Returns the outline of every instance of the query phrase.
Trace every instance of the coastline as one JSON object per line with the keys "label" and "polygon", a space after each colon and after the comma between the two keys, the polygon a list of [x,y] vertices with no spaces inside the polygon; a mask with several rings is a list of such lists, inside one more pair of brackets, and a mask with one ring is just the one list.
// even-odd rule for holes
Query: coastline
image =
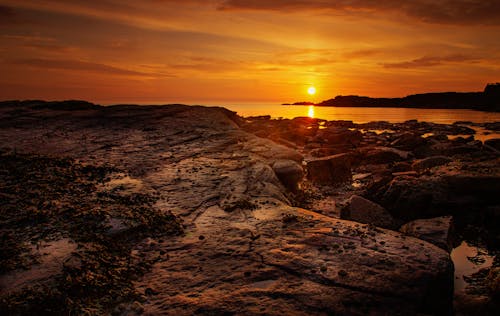
{"label": "coastline", "polygon": [[[45,255],[25,245],[41,243],[50,251],[68,237],[70,244],[85,245],[85,251],[71,249],[62,255],[63,263],[52,268],[53,274],[28,280],[44,289],[65,287],[59,277],[70,271],[78,276],[95,258],[89,256],[101,237],[132,236],[123,252],[101,259],[114,262],[129,254],[132,262],[128,269],[143,267],[141,272],[121,275],[118,283],[99,278],[115,267],[105,266],[106,271],[90,271],[119,296],[86,297],[86,304],[105,312],[204,314],[213,313],[308,314],[329,311],[348,314],[371,312],[375,314],[413,313],[450,314],[453,309],[453,266],[448,252],[471,231],[469,226],[480,228],[487,248],[495,251],[497,241],[498,202],[496,198],[500,177],[498,140],[483,142],[474,140],[474,130],[460,125],[413,121],[399,123],[375,122],[359,124],[343,121],[328,121],[306,117],[276,120],[265,117],[243,118],[224,108],[180,105],[148,106],[122,105],[103,107],[80,101],[54,102],[33,101],[27,103],[0,104],[2,158],[20,162],[21,166],[1,171],[9,180],[1,190],[10,199],[33,199],[33,207],[25,207],[26,218],[52,218],[51,212],[67,212],[70,208],[82,213],[80,227],[97,225],[100,236],[75,234],[73,229],[49,220],[51,229],[44,235],[28,234],[21,218],[16,229],[3,223],[2,232],[11,231],[20,239],[16,252],[23,267],[6,268],[0,276],[3,309],[13,311],[42,302],[22,301],[23,286],[13,287],[5,282],[24,270],[30,272],[44,264]],[[74,190],[50,199],[50,207],[39,203],[48,192],[56,192],[50,183],[55,170],[59,170],[64,179],[82,181],[83,195],[100,199],[86,201],[88,208],[79,211]],[[496,307],[487,284],[489,271],[497,271],[494,265],[480,280],[480,296],[487,299],[479,308],[486,315]],[[123,205],[135,201],[129,217],[103,209],[106,203]],[[39,191],[24,197],[21,190],[6,191],[6,185],[25,187],[26,180]],[[16,180],[26,169],[23,161],[42,170],[35,176],[27,173],[23,181]],[[161,218],[171,230],[153,231]],[[437,226],[426,219],[452,217],[453,221],[441,220]],[[2,210],[12,223],[15,208]],[[48,223],[34,220],[31,224],[34,229]],[[425,229],[412,229],[415,220]],[[76,289],[86,283],[69,283]],[[60,300],[65,296],[56,296],[42,298]],[[46,166],[35,159],[47,160]]]}
{"label": "coastline", "polygon": [[283,103],[280,105],[287,106],[304,106],[327,107],[334,107],[343,108],[347,107],[360,108],[395,108],[418,109],[445,109],[454,110],[452,109],[461,110],[469,110],[487,112],[493,112],[497,113],[500,112],[500,106],[486,107],[465,106],[457,107],[447,107],[420,105],[411,106],[407,105],[382,105],[378,104],[370,105],[357,105],[349,103],[342,105],[329,105],[321,103],[299,102],[293,103]]}
{"label": "coastline", "polygon": [[292,104],[286,103],[282,105],[306,105],[323,106],[346,107],[370,107],[393,108],[410,108],[433,109],[467,109],[483,111],[500,112],[500,83],[494,84],[487,84],[483,92],[439,92],[415,94],[396,98],[376,98],[364,96],[351,95],[345,96],[339,95],[332,99],[326,100],[316,104],[309,102],[296,102]]}

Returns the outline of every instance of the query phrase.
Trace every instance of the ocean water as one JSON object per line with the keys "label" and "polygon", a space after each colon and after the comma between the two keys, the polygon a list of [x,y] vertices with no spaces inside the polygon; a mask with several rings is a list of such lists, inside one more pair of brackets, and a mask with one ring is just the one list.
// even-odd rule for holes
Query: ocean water
{"label": "ocean water", "polygon": [[386,121],[394,123],[415,119],[419,121],[426,121],[438,123],[449,124],[459,121],[470,121],[475,123],[492,122],[496,122],[500,121],[500,113],[457,109],[430,109],[396,108],[371,108],[349,107],[286,106],[278,104],[266,103],[228,103],[224,104],[210,104],[214,106],[222,106],[236,112],[241,116],[250,116],[269,115],[274,118],[313,117],[328,120],[345,120],[352,121],[356,123],[364,123],[374,121]]}
{"label": "ocean water", "polygon": [[393,123],[402,122],[415,119],[419,121],[425,121],[446,124],[451,124],[458,121],[468,121],[476,123],[493,122],[500,122],[500,113],[458,109],[424,109],[402,108],[373,108],[351,107],[334,107],[300,106],[282,105],[278,103],[266,102],[200,102],[192,103],[184,102],[160,101],[156,100],[154,101],[129,101],[109,103],[105,101],[99,103],[104,105],[119,104],[155,105],[180,103],[190,105],[216,106],[223,107],[236,112],[243,117],[269,115],[273,118],[283,118],[310,117],[328,120],[347,120],[356,123],[365,123],[375,121],[387,121]]}

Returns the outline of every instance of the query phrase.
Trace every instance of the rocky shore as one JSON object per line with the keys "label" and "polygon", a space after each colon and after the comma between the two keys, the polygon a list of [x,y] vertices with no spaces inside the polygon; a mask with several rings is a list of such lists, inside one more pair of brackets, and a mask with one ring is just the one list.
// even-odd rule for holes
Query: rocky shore
{"label": "rocky shore", "polygon": [[[470,310],[493,316],[498,309],[500,276],[497,256],[492,266],[478,272],[461,296],[454,295],[454,268],[449,252],[463,240],[480,244],[496,255],[499,240],[500,140],[476,141],[470,124],[465,122],[449,125],[412,121],[396,124],[377,122],[362,124],[306,118],[274,120],[267,116],[243,118],[226,109],[179,105],[157,106],[124,105],[103,107],[80,101],[54,102],[0,102],[0,239],[0,290],[1,310],[14,315],[42,314],[197,315],[428,315],[467,314]],[[480,124],[483,129],[499,131],[498,122]]]}

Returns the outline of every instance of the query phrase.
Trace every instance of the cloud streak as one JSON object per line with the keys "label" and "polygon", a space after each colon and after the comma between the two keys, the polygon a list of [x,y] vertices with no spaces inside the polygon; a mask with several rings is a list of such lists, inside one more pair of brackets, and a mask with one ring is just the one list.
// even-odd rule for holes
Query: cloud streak
{"label": "cloud streak", "polygon": [[28,92],[21,85],[31,86],[32,95],[50,90],[55,99],[67,88],[71,90],[75,99],[92,94],[79,95],[72,86],[84,86],[95,93],[95,98],[108,98],[112,95],[184,100],[205,99],[218,100],[222,94],[225,99],[240,100],[244,94],[260,100],[275,100],[284,96],[288,99],[302,99],[305,93],[304,85],[314,84],[321,93],[350,94],[370,94],[374,96],[396,96],[431,89],[454,90],[475,90],[488,81],[498,81],[499,58],[500,0],[416,0],[412,1],[374,0],[150,0],[143,1],[126,0],[0,0],[0,66],[4,75],[0,77],[0,99],[6,96],[24,98]]}
{"label": "cloud streak", "polygon": [[327,11],[335,13],[383,13],[392,12],[401,13],[423,22],[442,24],[475,24],[479,25],[483,24],[500,25],[500,0],[439,0],[431,1],[427,0],[401,1],[390,0],[384,1],[362,0],[340,0],[336,1],[318,0],[276,0],[272,1],[264,0],[226,0],[219,3],[218,10],[261,10],[290,12],[307,10],[312,11]]}
{"label": "cloud streak", "polygon": [[11,7],[0,5],[0,17],[5,18],[3,17],[8,17],[13,15],[13,9]]}
{"label": "cloud streak", "polygon": [[84,71],[105,74],[127,76],[142,76],[140,77],[149,76],[147,77],[153,76],[153,74],[135,71],[97,63],[75,60],[46,59],[42,58],[33,58],[31,59],[22,59],[13,61],[12,64],[28,66],[37,68],[59,70]]}
{"label": "cloud streak", "polygon": [[431,67],[438,66],[451,63],[472,62],[476,62],[480,60],[476,57],[463,55],[450,55],[446,56],[426,56],[412,60],[394,63],[386,63],[382,65],[386,68],[398,69],[407,69],[427,67]]}
{"label": "cloud streak", "polygon": [[61,54],[65,54],[75,50],[73,47],[65,45],[59,43],[57,39],[48,37],[35,36],[31,35],[2,35],[1,38],[12,42],[12,45],[18,45],[21,47],[48,52]]}
{"label": "cloud streak", "polygon": [[[402,14],[419,21],[427,23],[463,25],[500,25],[500,0],[414,0],[410,1],[390,0],[379,1],[367,0],[243,0],[186,0],[179,6],[179,0],[152,0],[139,3],[128,0],[119,1],[115,0],[92,1],[70,0],[62,2],[50,0],[44,2],[28,1],[18,6],[52,10],[72,11],[94,15],[99,15],[103,12],[114,12],[118,15],[122,14],[123,20],[127,16],[150,15],[163,6],[169,9],[183,6],[212,8],[222,11],[234,11],[249,10],[253,11],[298,12],[308,11],[326,13],[352,15],[369,15],[373,18],[377,15],[388,13]],[[0,17],[13,14],[12,8],[4,5],[0,5]],[[10,1],[12,6],[16,6],[15,2]]]}

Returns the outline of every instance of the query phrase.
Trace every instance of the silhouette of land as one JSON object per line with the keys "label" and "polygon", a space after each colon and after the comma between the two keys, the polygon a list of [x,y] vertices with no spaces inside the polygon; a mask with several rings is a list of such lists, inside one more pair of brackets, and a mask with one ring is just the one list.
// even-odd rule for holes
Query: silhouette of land
{"label": "silhouette of land", "polygon": [[500,112],[500,83],[494,84],[488,84],[482,92],[454,92],[426,93],[410,95],[399,98],[376,98],[355,95],[343,96],[339,95],[332,99],[326,100],[316,104],[309,102],[298,102],[291,104],[283,104],[286,105],[308,105],[323,106],[346,107],[391,107],[414,108],[453,109],[469,109]]}

